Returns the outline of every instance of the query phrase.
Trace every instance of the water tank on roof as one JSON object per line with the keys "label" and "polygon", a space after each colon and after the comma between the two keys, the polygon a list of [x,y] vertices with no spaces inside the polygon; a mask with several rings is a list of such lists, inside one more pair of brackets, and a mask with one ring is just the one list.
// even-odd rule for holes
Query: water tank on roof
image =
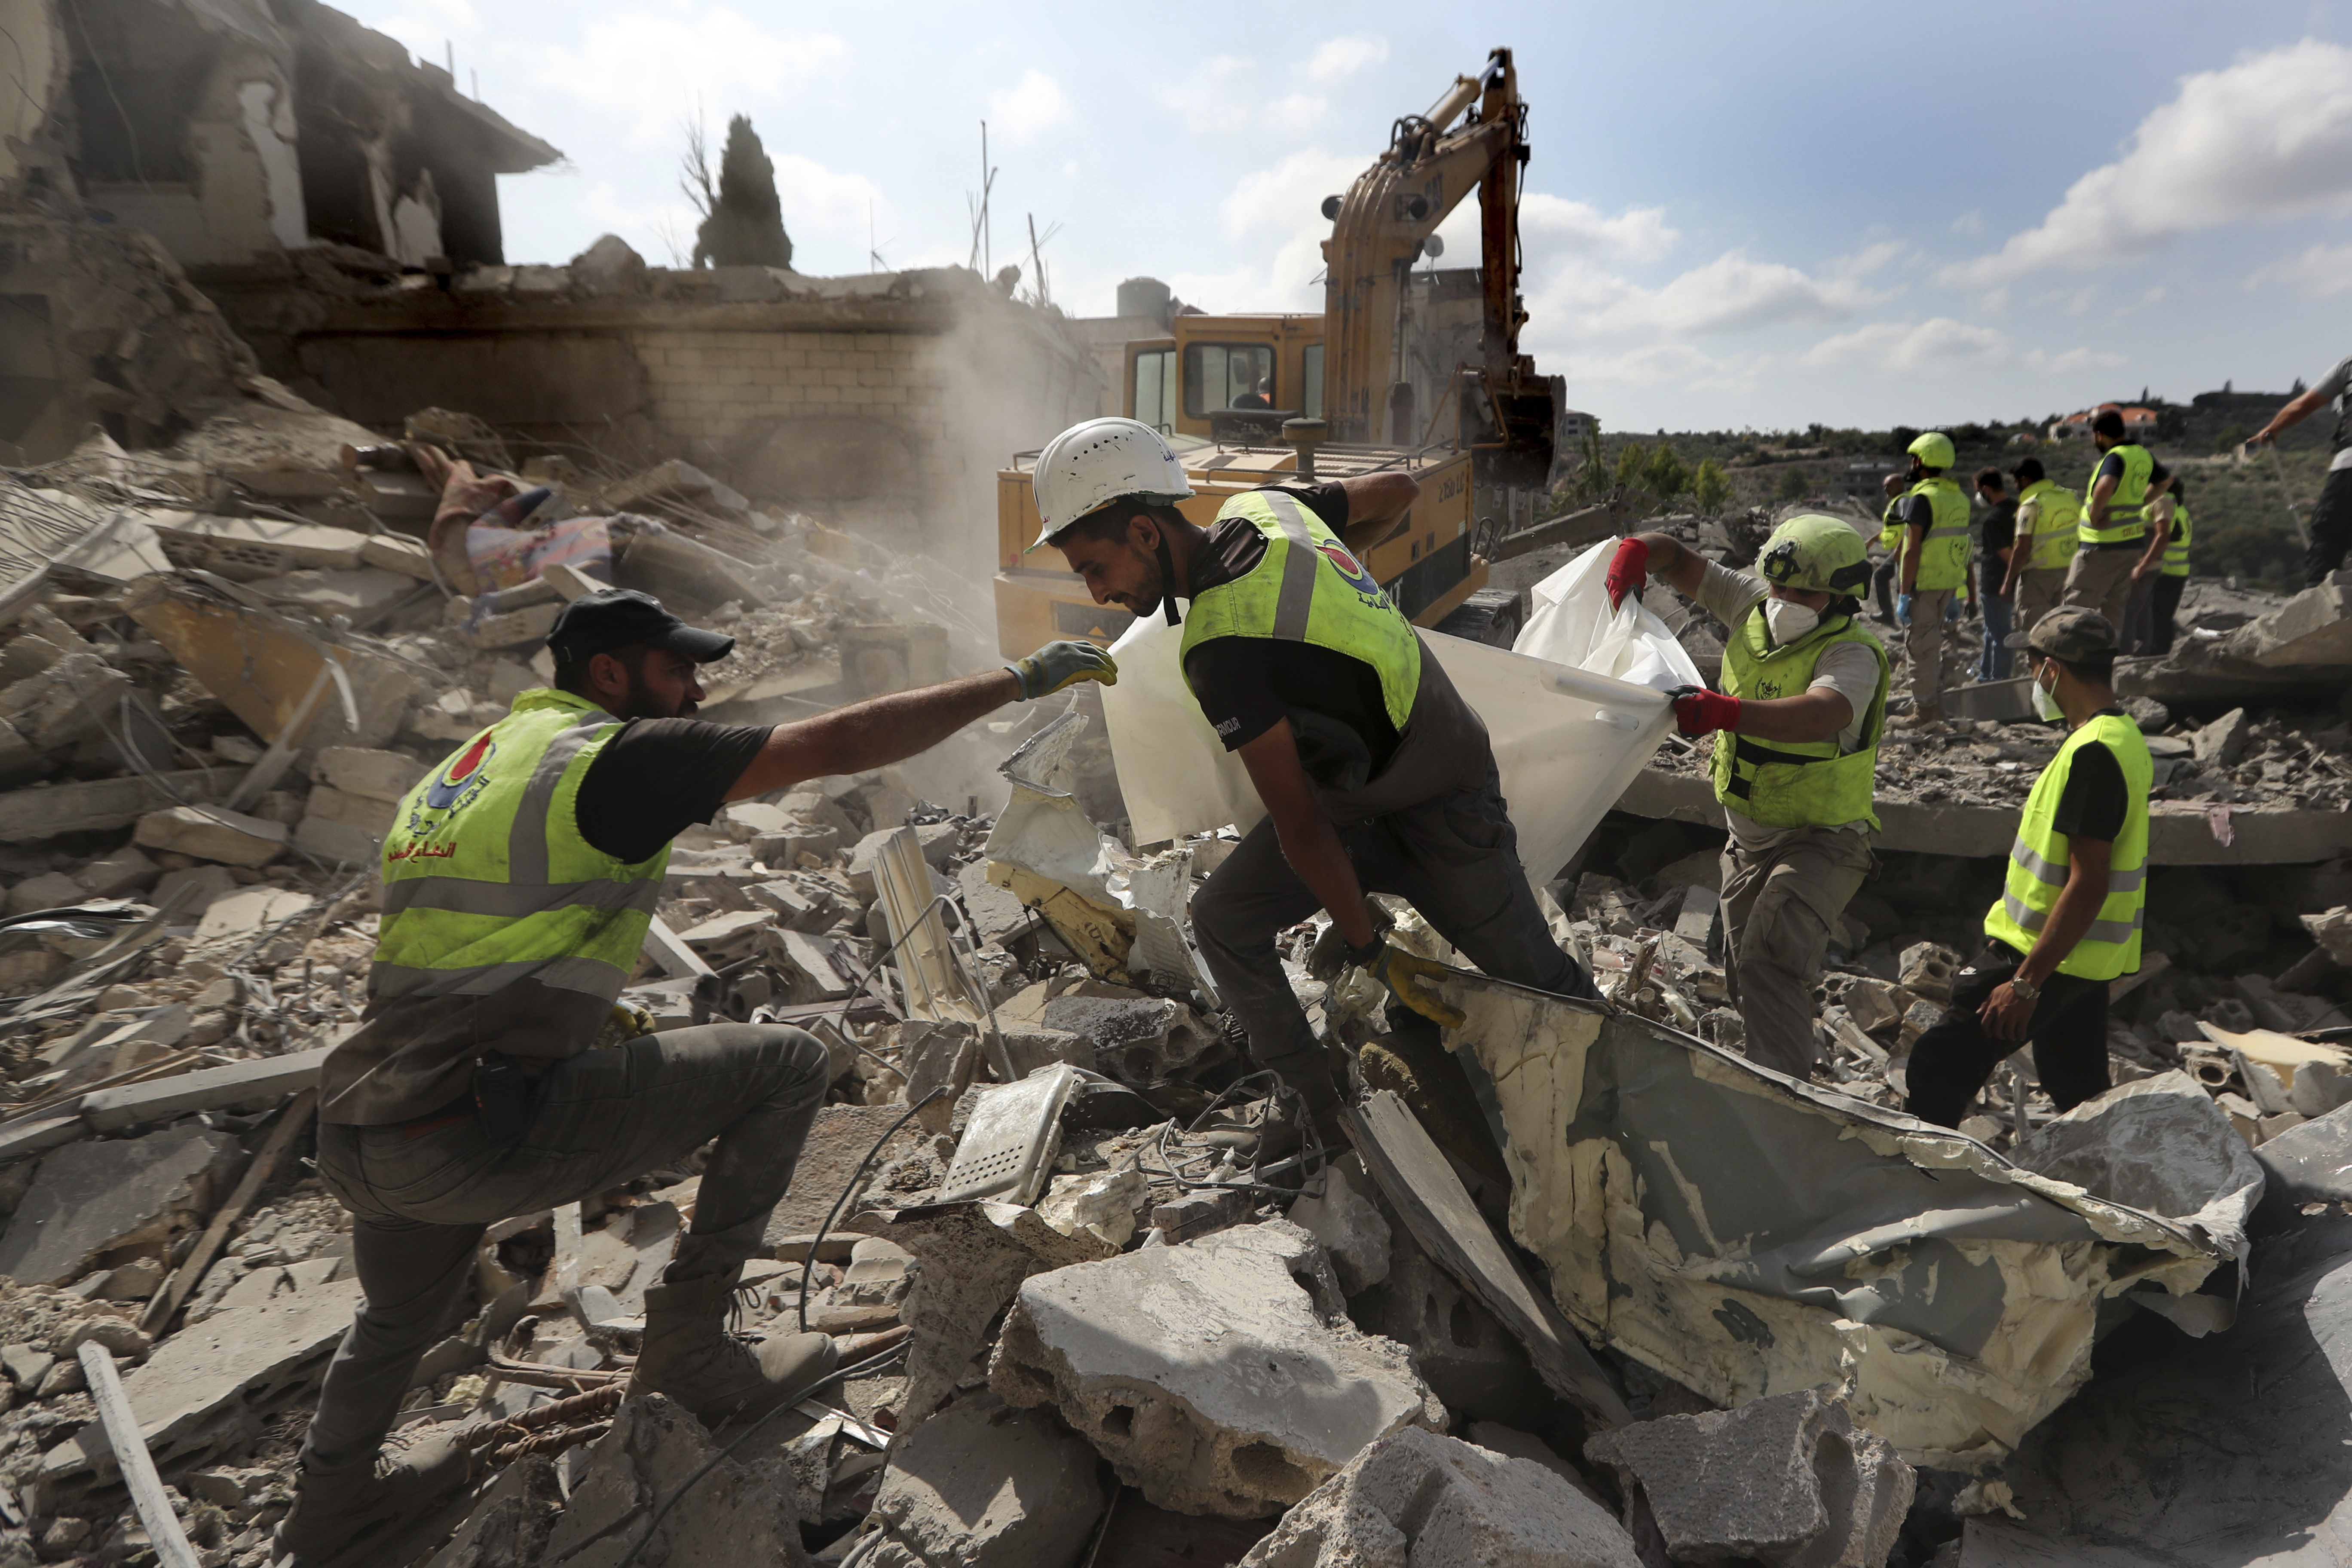
{"label": "water tank on roof", "polygon": [[1117,314],[1121,317],[1146,318],[1164,322],[1169,319],[1172,296],[1170,285],[1148,276],[1123,280],[1116,289]]}

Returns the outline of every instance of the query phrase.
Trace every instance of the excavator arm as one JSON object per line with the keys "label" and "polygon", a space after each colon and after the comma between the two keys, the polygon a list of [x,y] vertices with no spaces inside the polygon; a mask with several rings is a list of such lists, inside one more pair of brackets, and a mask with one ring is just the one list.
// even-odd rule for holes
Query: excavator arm
{"label": "excavator arm", "polygon": [[1498,47],[1478,77],[1459,77],[1426,114],[1397,121],[1388,151],[1324,209],[1335,226],[1327,243],[1327,416],[1335,440],[1418,446],[1423,412],[1412,408],[1402,361],[1402,331],[1407,273],[1447,216],[1475,189],[1481,197],[1482,363],[1465,374],[1460,436],[1510,471],[1493,482],[1526,483],[1518,475],[1549,470],[1555,394],[1517,352],[1517,336],[1526,316],[1519,290],[1518,174],[1529,156],[1511,51]]}

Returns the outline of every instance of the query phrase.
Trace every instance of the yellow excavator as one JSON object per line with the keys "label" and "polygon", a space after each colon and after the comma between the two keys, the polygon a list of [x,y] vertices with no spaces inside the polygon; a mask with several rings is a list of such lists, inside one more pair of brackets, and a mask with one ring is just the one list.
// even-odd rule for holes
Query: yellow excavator
{"label": "yellow excavator", "polygon": [[[1326,309],[1321,316],[1174,314],[1166,333],[1127,342],[1121,409],[1169,436],[1197,494],[1180,510],[1205,525],[1227,497],[1264,484],[1402,468],[1422,480],[1422,497],[1402,521],[1348,532],[1345,542],[1415,624],[1508,646],[1518,627],[1517,595],[1486,592],[1488,563],[1570,537],[1556,526],[1519,530],[1552,473],[1564,404],[1559,377],[1540,377],[1517,346],[1523,322],[1517,215],[1521,172],[1529,157],[1512,51],[1497,47],[1478,77],[1459,77],[1427,113],[1396,121],[1389,147],[1344,194],[1325,200]],[[1114,606],[1099,606],[1052,553],[1022,554],[1037,528],[1029,452],[999,472],[999,567],[994,583],[1001,649],[1014,658],[1059,637],[1113,642],[1132,618]],[[1437,227],[1475,189],[1481,200],[1481,267],[1474,273],[1412,272],[1416,262],[1438,254]]]}

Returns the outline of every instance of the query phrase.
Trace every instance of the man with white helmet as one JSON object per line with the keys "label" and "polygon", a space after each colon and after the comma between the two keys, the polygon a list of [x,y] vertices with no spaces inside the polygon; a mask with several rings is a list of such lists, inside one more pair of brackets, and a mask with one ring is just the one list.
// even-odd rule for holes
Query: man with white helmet
{"label": "man with white helmet", "polygon": [[1238,753],[1268,812],[1192,900],[1198,944],[1257,1065],[1278,1071],[1320,1121],[1337,1107],[1339,1088],[1280,962],[1276,935],[1323,908],[1349,958],[1417,1014],[1450,1026],[1462,1016],[1414,983],[1436,967],[1387,943],[1366,889],[1401,894],[1485,973],[1560,994],[1590,995],[1586,976],[1552,940],[1520,866],[1486,731],[1386,593],[1340,542],[1340,530],[1402,519],[1420,489],[1415,479],[1392,469],[1320,484],[1262,489],[1227,499],[1207,530],[1189,521],[1174,505],[1193,494],[1179,461],[1159,435],[1133,419],[1100,418],[1067,429],[1040,454],[1034,479],[1043,527],[1034,546],[1055,543],[1098,602],[1180,621],[1175,600],[1189,599],[1181,658],[1189,687],[1226,748]]}
{"label": "man with white helmet", "polygon": [[1941,721],[1942,644],[1954,591],[1966,589],[1973,605],[1974,591],[1969,571],[1969,502],[1948,471],[1956,458],[1956,448],[1948,435],[1932,431],[1920,435],[1909,446],[1911,486],[1899,504],[1906,532],[1898,587],[1907,604],[1913,697],[1912,721],[1921,724]]}
{"label": "man with white helmet", "polygon": [[1675,700],[1678,725],[1685,735],[1717,734],[1712,780],[1730,832],[1721,863],[1726,975],[1744,1024],[1746,1055],[1775,1069],[1801,1079],[1814,1062],[1812,989],[1842,912],[1872,868],[1874,769],[1885,721],[1890,661],[1881,643],[1856,618],[1869,571],[1865,542],[1851,524],[1812,514],[1784,521],[1768,539],[1752,576],[1709,561],[1662,533],[1641,534],[1621,543],[1606,578],[1612,608],[1655,574],[1728,626],[1720,692],[1685,688]]}

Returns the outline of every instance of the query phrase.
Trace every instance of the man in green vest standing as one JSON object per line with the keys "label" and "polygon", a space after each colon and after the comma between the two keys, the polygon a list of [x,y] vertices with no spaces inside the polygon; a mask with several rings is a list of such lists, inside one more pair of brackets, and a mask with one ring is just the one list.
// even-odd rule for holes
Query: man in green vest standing
{"label": "man in green vest standing", "polygon": [[383,910],[363,1025],[332,1052],[320,1071],[317,1167],[353,1218],[353,1258],[364,1301],[328,1370],[277,1548],[299,1563],[322,1562],[368,1529],[416,1512],[467,1479],[469,1459],[439,1422],[384,1442],[423,1352],[445,1332],[488,1224],[598,1194],[715,1142],[690,1225],[645,1301],[645,1331],[629,1390],[667,1394],[709,1426],[764,1414],[830,1373],[838,1352],[823,1333],[747,1341],[726,1331],[740,1265],[765,1250],[764,1231],[831,1079],[825,1047],[789,1026],[719,1024],[651,1034],[647,1019],[615,1005],[650,926],[674,836],[735,802],[820,776],[871,770],[925,750],[1005,703],[1116,674],[1108,657],[1087,643],[1055,643],[1003,669],[859,703],[782,727],[700,722],[698,666],[726,656],[734,638],[688,626],[644,593],[603,590],[569,604],[550,632],[555,686],[520,693],[509,713],[446,758],[404,798],[383,845]]}
{"label": "man in green vest standing", "polygon": [[2077,552],[2080,497],[2050,480],[2039,458],[2025,458],[2011,470],[2020,488],[2017,531],[2004,589],[2014,604],[2018,632],[2027,632],[2062,599],[2068,572]]}
{"label": "man in green vest standing", "polygon": [[1197,942],[1228,1008],[1244,1027],[1255,1065],[1278,1072],[1326,1127],[1340,1102],[1337,1082],[1280,962],[1276,934],[1324,909],[1349,959],[1417,1014],[1451,1027],[1462,1016],[1417,983],[1437,967],[1388,943],[1366,890],[1399,894],[1486,973],[1562,995],[1591,995],[1589,980],[1552,938],[1520,865],[1486,731],[1393,602],[1340,541],[1342,529],[1402,519],[1420,489],[1412,477],[1390,470],[1328,483],[1256,489],[1226,500],[1207,530],[1189,521],[1174,505],[1192,494],[1181,463],[1157,433],[1133,420],[1108,416],[1066,429],[1040,453],[1034,480],[1043,527],[1032,548],[1055,543],[1099,603],[1179,620],[1175,601],[1188,598],[1181,655],[1184,677],[1213,731],[1242,761],[1267,812],[1192,900]]}
{"label": "man in green vest standing", "polygon": [[1812,990],[1843,911],[1869,873],[1878,821],[1873,809],[1874,766],[1885,721],[1890,663],[1883,646],[1856,619],[1868,571],[1866,543],[1848,522],[1816,514],[1790,519],[1769,537],[1751,575],[1705,559],[1662,532],[1639,535],[1622,543],[1610,576],[1612,607],[1648,574],[1664,580],[1730,628],[1723,658],[1723,692],[1688,691],[1675,703],[1683,734],[1717,733],[1712,780],[1730,832],[1722,860],[1726,974],[1745,1028],[1747,1056],[1780,1072],[1804,1079],[1815,1058]]}
{"label": "man in green vest standing", "polygon": [[1948,472],[1957,454],[1948,435],[1927,431],[1908,446],[1913,482],[1900,505],[1906,530],[1899,586],[1909,616],[1906,649],[1911,658],[1912,723],[1923,724],[1942,720],[1940,652],[1953,593],[1966,588],[1974,603],[1970,574],[1969,501]]}
{"label": "man in green vest standing", "polygon": [[2098,613],[2120,634],[2128,606],[2133,567],[2146,541],[2147,524],[2145,510],[2150,487],[2162,472],[2147,448],[2126,439],[2121,413],[2112,407],[2099,412],[2092,425],[2093,439],[2101,455],[2089,481],[2084,509],[2078,529],[2078,549],[2069,572],[2063,603]]}
{"label": "man in green vest standing", "polygon": [[2039,713],[2065,722],[2071,733],[2030,795],[2011,855],[2003,897],[1987,912],[1985,950],[1955,976],[1948,1009],[1918,1038],[1908,1062],[1906,1110],[1923,1120],[1955,1128],[1998,1063],[2030,1039],[2040,1084],[2062,1112],[2110,1088],[2106,1024],[2109,984],[2140,966],[2152,761],[2138,725],[2117,707],[2110,681],[2117,647],[2114,626],[2094,612],[2061,606],[2021,637]]}
{"label": "man in green vest standing", "polygon": [[2174,638],[2178,608],[2189,580],[2193,526],[2183,482],[2175,476],[2165,482],[2162,495],[2148,504],[2149,535],[2147,550],[2134,568],[2133,613],[2136,622],[2142,614],[2141,595],[2146,592],[2146,626],[2138,628],[2147,645],[2135,650],[2160,656],[2168,652]]}

